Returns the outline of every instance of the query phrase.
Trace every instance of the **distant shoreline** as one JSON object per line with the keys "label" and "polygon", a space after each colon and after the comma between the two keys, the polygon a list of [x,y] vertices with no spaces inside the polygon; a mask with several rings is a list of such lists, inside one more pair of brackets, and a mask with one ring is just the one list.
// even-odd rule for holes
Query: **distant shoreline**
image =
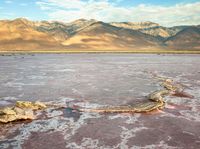
{"label": "distant shoreline", "polygon": [[96,50],[83,50],[85,51],[77,50],[61,50],[63,51],[56,50],[52,51],[44,50],[36,50],[32,51],[0,51],[0,54],[70,54],[89,53],[93,54],[91,53],[121,53],[144,54],[200,54],[200,49],[199,51],[195,51],[177,50],[154,50],[150,51],[146,50],[131,50],[117,51],[112,50],[108,51],[109,50],[104,51]]}

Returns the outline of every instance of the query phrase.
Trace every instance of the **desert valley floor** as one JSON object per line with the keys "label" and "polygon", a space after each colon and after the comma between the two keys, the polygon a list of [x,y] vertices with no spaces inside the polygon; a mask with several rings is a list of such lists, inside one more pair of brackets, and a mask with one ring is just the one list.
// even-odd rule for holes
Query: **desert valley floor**
{"label": "desert valley floor", "polygon": [[146,100],[146,96],[150,93],[160,88],[159,83],[155,76],[170,78],[179,83],[185,85],[185,92],[194,96],[192,99],[172,96],[166,97],[167,106],[160,112],[148,114],[103,114],[72,111],[66,108],[61,110],[47,109],[38,120],[19,122],[0,125],[0,148],[21,148],[25,149],[32,148],[42,149],[87,148],[103,149],[120,148],[126,149],[131,148],[167,148],[174,149],[178,148],[193,149],[199,148],[200,144],[200,59],[199,55],[188,55],[124,54],[45,54],[23,55],[17,54],[15,55],[0,55],[0,107],[11,105],[18,100],[53,102],[58,104],[88,107],[111,106],[124,105],[138,102]]}

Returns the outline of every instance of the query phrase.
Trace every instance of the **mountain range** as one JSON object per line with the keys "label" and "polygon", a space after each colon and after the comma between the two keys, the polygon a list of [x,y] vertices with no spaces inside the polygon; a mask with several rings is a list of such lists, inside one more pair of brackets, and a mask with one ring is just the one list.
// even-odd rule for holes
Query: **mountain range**
{"label": "mountain range", "polygon": [[84,51],[84,50],[107,51],[114,50],[118,51],[131,50],[200,50],[200,25],[192,26],[185,26],[165,27],[153,22],[142,22],[138,23],[132,22],[115,22],[107,23],[95,20],[89,20],[81,19],[68,23],[61,22],[55,21],[32,21],[22,18],[11,20],[0,20],[0,51],[16,51],[53,50],[79,50]]}

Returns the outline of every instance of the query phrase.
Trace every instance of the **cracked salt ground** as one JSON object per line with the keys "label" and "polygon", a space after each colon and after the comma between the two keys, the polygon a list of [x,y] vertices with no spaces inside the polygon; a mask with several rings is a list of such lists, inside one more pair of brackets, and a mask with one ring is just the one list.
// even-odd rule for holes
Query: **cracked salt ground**
{"label": "cracked salt ground", "polygon": [[85,124],[85,120],[88,119],[94,118],[98,118],[101,116],[97,114],[88,114],[90,113],[83,114],[77,119],[72,115],[66,115],[65,113],[63,118],[63,112],[58,110],[57,112],[55,109],[53,113],[51,110],[52,109],[47,109],[46,112],[46,118],[40,120],[36,120],[30,123],[21,125],[22,126],[18,128],[20,129],[15,130],[15,128],[12,128],[14,125],[14,124],[11,126],[11,132],[16,131],[18,131],[17,132],[13,138],[9,139],[2,139],[0,142],[0,148],[9,148],[7,147],[16,148],[21,148],[21,145],[23,145],[25,141],[29,140],[29,137],[31,137],[31,134],[36,133],[41,134],[39,133],[44,133],[44,132],[48,134],[49,133],[62,132],[63,138],[63,139],[67,141],[71,136],[67,133],[70,133],[71,135],[75,134],[77,129],[78,129],[83,125]]}
{"label": "cracked salt ground", "polygon": [[[200,88],[199,80],[200,76],[199,70],[200,60],[198,55],[153,55],[111,54],[81,54],[59,55],[53,54],[47,55],[43,54],[32,56],[25,55],[23,61],[16,54],[14,58],[5,56],[0,58],[0,106],[6,106],[18,100],[27,100],[32,101],[39,100],[50,104],[67,105],[75,105],[90,108],[95,108],[107,106],[125,105],[143,101],[149,93],[160,88],[153,76],[153,74],[158,76],[169,77],[189,87],[185,91],[195,97],[192,99],[172,96],[165,98],[168,104],[162,113],[148,114],[101,114],[81,112],[74,111],[69,108],[65,109],[48,109],[42,113],[38,113],[39,119],[32,122],[28,121],[11,124],[2,125],[0,129],[0,148],[18,148],[27,149],[31,148],[44,149],[49,148],[53,149],[76,148],[95,148],[100,149],[105,148],[109,149],[127,148],[138,149],[161,148],[180,149],[199,148],[200,144],[200,140],[199,136],[200,132],[200,104],[199,100],[200,96],[199,92]],[[13,83],[14,87],[9,83]],[[8,83],[8,86],[3,85]],[[42,86],[37,84],[43,84]]]}

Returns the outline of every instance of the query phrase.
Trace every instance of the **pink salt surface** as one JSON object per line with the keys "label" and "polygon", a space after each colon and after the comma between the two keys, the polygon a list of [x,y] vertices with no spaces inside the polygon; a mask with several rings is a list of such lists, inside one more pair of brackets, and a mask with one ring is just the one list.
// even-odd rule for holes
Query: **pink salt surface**
{"label": "pink salt surface", "polygon": [[50,109],[38,114],[39,119],[32,121],[18,122],[1,125],[0,138],[0,148],[21,148],[26,149],[35,148],[39,149],[54,148],[126,148],[192,148],[196,149],[200,147],[200,91],[200,72],[200,60],[199,55],[155,55],[133,54],[70,54],[66,55],[62,54],[36,54],[35,56],[31,55],[0,56],[0,107],[11,105],[17,100],[27,100],[32,101],[39,100],[45,102],[53,102],[62,105],[71,105],[82,106],[90,108],[105,106],[126,105],[145,101],[147,95],[151,92],[161,88],[158,81],[154,77],[155,75],[159,76],[168,77],[187,86],[184,92],[195,97],[191,98],[181,97],[179,95],[166,97],[165,99],[168,105],[161,113],[141,114],[111,114],[81,113],[67,109]]}

